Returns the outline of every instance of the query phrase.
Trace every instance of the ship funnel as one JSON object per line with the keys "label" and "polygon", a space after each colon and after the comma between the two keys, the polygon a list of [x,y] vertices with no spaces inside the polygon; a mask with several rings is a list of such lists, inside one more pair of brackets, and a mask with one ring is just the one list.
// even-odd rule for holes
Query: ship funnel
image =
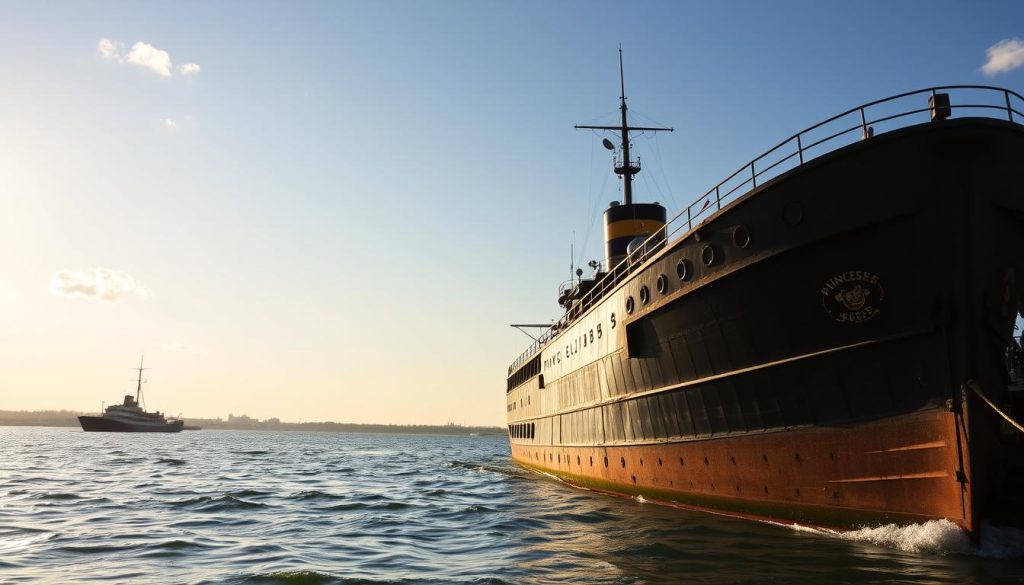
{"label": "ship funnel", "polygon": [[658,203],[629,203],[610,206],[604,213],[605,225],[605,255],[607,266],[609,270],[624,259],[629,251],[630,244],[637,238],[645,239],[653,235],[666,224],[666,209]]}

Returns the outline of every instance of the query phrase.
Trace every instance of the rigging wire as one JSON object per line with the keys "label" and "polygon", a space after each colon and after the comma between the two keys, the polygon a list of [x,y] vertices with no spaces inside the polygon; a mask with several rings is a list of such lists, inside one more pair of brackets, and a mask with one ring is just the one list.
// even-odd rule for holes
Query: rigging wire
{"label": "rigging wire", "polygon": [[615,116],[617,116],[619,111],[618,108],[604,112],[595,116],[588,120],[584,120],[581,124],[586,125],[613,125],[606,122],[610,121],[615,122]]}
{"label": "rigging wire", "polygon": [[679,205],[672,194],[673,190],[670,182],[665,171],[665,166],[663,162],[663,158],[661,152],[660,142],[656,133],[654,136],[654,146],[653,153],[657,163],[658,169],[662,176],[666,189],[666,195],[671,203],[673,211],[677,211],[680,209]]}
{"label": "rigging wire", "polygon": [[658,121],[650,117],[645,115],[634,108],[630,108],[629,112],[630,111],[634,117],[641,118],[653,126],[668,127],[668,125]]}
{"label": "rigging wire", "polygon": [[595,197],[593,193],[593,188],[594,165],[596,148],[595,146],[598,135],[596,131],[592,130],[590,170],[589,179],[590,189],[590,198],[592,202],[591,209],[587,217],[588,225],[583,242],[576,260],[576,265],[580,266],[592,233],[594,225],[596,222],[595,216],[597,213],[601,198],[605,191],[608,179],[608,173],[603,174],[604,178],[600,190]]}

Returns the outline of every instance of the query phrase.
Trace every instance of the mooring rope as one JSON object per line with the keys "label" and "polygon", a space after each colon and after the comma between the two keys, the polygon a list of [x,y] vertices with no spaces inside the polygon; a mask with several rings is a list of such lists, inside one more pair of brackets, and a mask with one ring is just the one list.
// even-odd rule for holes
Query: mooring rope
{"label": "mooring rope", "polygon": [[1018,430],[1024,433],[1024,426],[1023,426],[1015,421],[992,402],[982,391],[979,385],[973,380],[967,380],[966,385],[971,389],[980,397],[998,414],[1005,420]]}

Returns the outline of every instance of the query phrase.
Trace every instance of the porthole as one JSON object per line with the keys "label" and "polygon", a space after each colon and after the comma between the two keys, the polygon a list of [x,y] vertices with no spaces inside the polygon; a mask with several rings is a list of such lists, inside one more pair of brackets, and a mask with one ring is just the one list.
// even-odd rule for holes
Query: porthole
{"label": "porthole", "polygon": [[711,266],[715,261],[715,252],[714,248],[710,245],[704,245],[701,251],[701,258],[703,262],[706,266]]}
{"label": "porthole", "polygon": [[684,258],[679,260],[676,266],[676,274],[680,281],[685,281],[690,279],[691,273],[690,262]]}
{"label": "porthole", "polygon": [[802,223],[804,216],[804,212],[802,204],[796,200],[785,205],[782,212],[784,222],[790,226],[794,227]]}
{"label": "porthole", "polygon": [[629,296],[626,300],[625,306],[627,314],[633,314],[635,307],[635,302],[633,297]]}
{"label": "porthole", "polygon": [[640,289],[639,294],[640,300],[643,305],[647,305],[650,300],[650,294],[649,289],[646,285],[642,285]]}
{"label": "porthole", "polygon": [[735,245],[741,248],[746,248],[751,243],[751,237],[749,229],[745,225],[741,224],[733,228],[733,241]]}
{"label": "porthole", "polygon": [[657,291],[661,294],[665,294],[668,289],[668,279],[664,274],[660,274],[657,279],[656,284]]}

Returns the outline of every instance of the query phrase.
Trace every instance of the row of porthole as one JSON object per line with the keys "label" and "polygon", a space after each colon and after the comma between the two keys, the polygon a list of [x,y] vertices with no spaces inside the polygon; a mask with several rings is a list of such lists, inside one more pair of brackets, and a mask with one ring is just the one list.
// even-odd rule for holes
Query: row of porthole
{"label": "row of porthole", "polygon": [[[751,241],[749,229],[741,223],[733,229],[733,243],[740,248],[747,248]],[[681,281],[688,281],[692,276],[692,267],[690,261],[682,257],[677,263],[676,268],[677,278]],[[705,244],[701,250],[701,260],[707,266],[713,265],[715,261],[715,251],[711,244]],[[668,277],[664,274],[659,274],[655,284],[658,292],[663,295],[668,292]],[[642,305],[646,305],[651,301],[650,288],[646,285],[641,285],[639,292],[639,297]],[[626,298],[626,314],[632,314],[636,308],[634,299],[631,295]]]}
{"label": "row of porthole", "polygon": [[[534,459],[548,460],[554,462],[557,457],[557,462],[561,463],[561,454],[554,455],[547,452],[543,457],[537,452],[534,452]],[[624,457],[620,457],[620,464],[622,468],[626,468],[626,461]],[[606,455],[603,459],[604,467],[609,467],[609,460]],[[841,494],[837,491],[832,494],[834,499],[841,499]],[[704,455],[703,462],[706,467],[710,464],[708,457]],[[581,457],[577,454],[576,459],[576,465],[582,465]],[[801,497],[801,492],[799,488],[795,488],[795,493],[796,497]],[[592,468],[594,464],[593,456],[589,456],[589,464]],[[565,463],[571,463],[570,455],[566,454]],[[680,466],[685,466],[684,458],[680,457],[679,462]],[[658,466],[663,466],[663,460],[659,456],[658,460]],[[762,458],[767,464],[768,460],[767,455],[763,453]],[[766,484],[763,488],[765,494],[770,493]],[[730,456],[730,460],[732,464],[736,464],[735,457]],[[797,452],[794,456],[798,462],[801,456]],[[639,458],[640,467],[644,465],[643,458]],[[694,488],[694,481],[689,481],[689,487]],[[739,484],[735,486],[736,492],[741,491]],[[835,461],[835,455],[833,451],[829,456]],[[715,484],[711,483],[711,489],[715,490]],[[633,482],[636,483],[635,474],[632,478]]]}
{"label": "row of porthole", "polygon": [[[538,452],[534,452],[534,459],[540,459],[555,460],[555,455],[547,453],[542,458]],[[532,433],[533,423],[529,423],[525,425],[511,425],[509,428],[525,426],[529,428],[530,436],[525,438],[533,438]],[[800,452],[794,452],[794,460],[799,463],[802,460]],[[703,458],[703,463],[706,467],[710,465],[710,459],[706,454]],[[836,452],[832,451],[828,454],[832,461],[836,461],[837,457]],[[768,454],[762,454],[762,459],[765,464],[769,462]],[[683,457],[678,457],[679,466],[685,466],[685,461]],[[620,457],[620,464],[625,469],[626,463],[625,457]],[[737,464],[735,456],[730,456],[729,460],[731,464],[735,465]],[[603,462],[605,467],[609,467],[609,459],[605,455]],[[663,466],[663,460],[660,456],[657,460],[658,466]],[[644,460],[641,456],[639,459],[639,465],[644,467]],[[593,466],[593,457],[589,456],[589,466]],[[577,464],[581,466],[581,457],[577,456]],[[570,462],[569,456],[567,453],[565,461]],[[558,453],[558,462],[561,462],[561,457]]]}
{"label": "row of porthole", "polygon": [[[555,461],[556,456],[548,453],[543,458],[536,451],[533,458],[537,459]],[[620,466],[626,468],[626,461],[624,457],[620,457]],[[603,463],[606,468],[609,466],[609,460],[606,455],[603,459]],[[589,456],[589,464],[592,468],[594,464],[593,456]],[[576,460],[577,465],[582,465],[581,457],[577,455]],[[679,462],[680,466],[685,466],[684,458],[680,457]],[[663,459],[658,457],[658,466],[663,466]],[[639,461],[640,467],[644,466],[644,460],[640,457]],[[557,461],[561,463],[561,455],[557,453]],[[568,453],[566,456],[566,463],[571,462]],[[706,456],[704,459],[705,466],[709,463]]]}
{"label": "row of porthole", "polygon": [[516,438],[533,439],[535,435],[535,423],[523,423],[517,424],[509,425],[508,429],[511,437]]}

